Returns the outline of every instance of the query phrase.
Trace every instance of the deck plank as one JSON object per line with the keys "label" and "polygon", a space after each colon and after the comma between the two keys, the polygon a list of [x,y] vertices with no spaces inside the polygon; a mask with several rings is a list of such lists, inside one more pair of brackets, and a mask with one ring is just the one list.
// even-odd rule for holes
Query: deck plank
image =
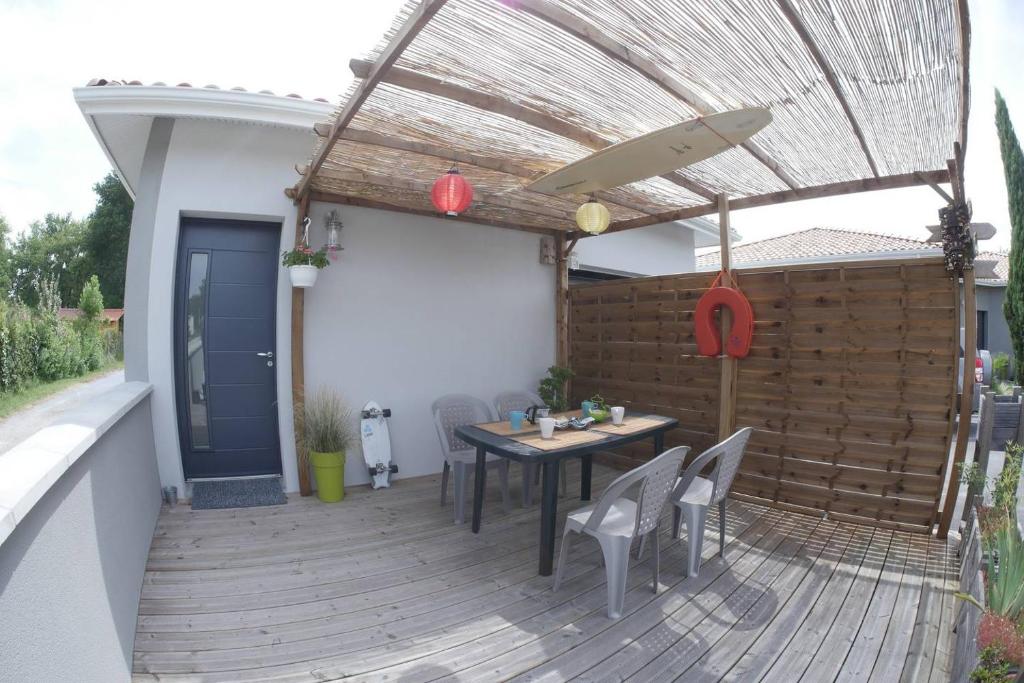
{"label": "deck plank", "polygon": [[[711,514],[703,550],[705,561],[698,577],[683,577],[685,544],[663,536],[662,576],[657,594],[651,591],[648,561],[632,561],[623,616],[614,622],[605,616],[606,586],[596,544],[577,542],[563,588],[553,593],[550,578],[536,576],[538,508],[502,510],[496,486],[489,487],[482,533],[452,524],[451,504],[439,506],[439,478],[435,476],[398,481],[390,490],[349,489],[345,503],[325,506],[314,499],[291,498],[286,506],[193,512],[184,506],[161,512],[144,581],[134,658],[135,681],[359,681],[634,680],[822,680],[896,677],[947,680],[951,580],[951,553],[946,545],[907,533],[878,530],[732,501],[729,508],[725,558],[718,558],[717,518]],[[617,472],[596,466],[594,488],[599,491]],[[559,501],[562,515],[579,504],[570,496]],[[578,482],[578,466],[570,465],[570,492]]]}

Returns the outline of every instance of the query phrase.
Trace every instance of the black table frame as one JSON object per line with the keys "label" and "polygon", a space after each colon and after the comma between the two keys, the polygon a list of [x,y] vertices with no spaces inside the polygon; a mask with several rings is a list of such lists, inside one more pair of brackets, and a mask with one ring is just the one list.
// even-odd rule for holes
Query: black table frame
{"label": "black table frame", "polygon": [[542,487],[539,574],[545,576],[552,575],[556,527],[559,463],[568,458],[581,458],[581,484],[580,499],[587,502],[591,496],[592,458],[594,452],[613,449],[631,443],[653,438],[655,456],[664,451],[664,433],[678,426],[678,420],[658,415],[635,415],[660,419],[663,424],[626,435],[606,434],[604,439],[550,451],[545,451],[528,446],[510,437],[499,435],[472,425],[455,427],[455,436],[476,448],[472,528],[473,533],[479,533],[486,482],[486,454],[490,453],[523,463],[538,463],[542,469]]}

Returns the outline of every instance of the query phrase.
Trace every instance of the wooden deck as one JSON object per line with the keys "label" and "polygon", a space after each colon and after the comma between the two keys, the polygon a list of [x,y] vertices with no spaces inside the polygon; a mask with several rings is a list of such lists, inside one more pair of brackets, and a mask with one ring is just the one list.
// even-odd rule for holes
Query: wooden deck
{"label": "wooden deck", "polygon": [[[192,511],[186,506],[162,511],[148,561],[135,646],[136,680],[241,681],[324,681],[348,677],[360,681],[497,680],[778,681],[946,681],[951,637],[955,555],[945,544],[917,535],[862,527],[731,502],[725,560],[717,559],[717,522],[709,521],[702,572],[694,579],[683,579],[680,543],[664,544],[660,591],[653,595],[647,563],[632,563],[623,618],[613,622],[605,617],[605,584],[595,542],[577,542],[567,581],[557,594],[551,591],[551,577],[537,577],[538,506],[503,513],[497,491],[490,489],[481,534],[453,524],[451,506],[440,508],[438,477],[401,480],[390,490],[350,489],[345,502],[332,506],[292,496],[286,506],[224,511]],[[594,489],[600,491],[615,473],[596,466]],[[580,504],[571,497],[560,501],[562,513]]]}

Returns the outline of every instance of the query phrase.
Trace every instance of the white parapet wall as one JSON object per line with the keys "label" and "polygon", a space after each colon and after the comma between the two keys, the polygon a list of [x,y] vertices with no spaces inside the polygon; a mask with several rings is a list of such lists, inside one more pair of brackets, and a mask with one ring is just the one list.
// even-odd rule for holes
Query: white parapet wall
{"label": "white parapet wall", "polygon": [[72,412],[0,457],[0,681],[111,681],[130,681],[136,620],[146,559],[160,507],[160,495],[153,438],[149,384],[129,381]]}

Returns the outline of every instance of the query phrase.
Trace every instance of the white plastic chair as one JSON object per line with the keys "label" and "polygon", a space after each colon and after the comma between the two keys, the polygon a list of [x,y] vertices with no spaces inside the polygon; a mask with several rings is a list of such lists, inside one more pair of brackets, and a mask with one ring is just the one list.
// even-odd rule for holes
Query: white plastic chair
{"label": "white plastic chair", "polygon": [[[727,495],[740,465],[746,446],[753,431],[749,426],[738,431],[727,439],[705,451],[690,464],[678,480],[671,496],[674,508],[672,537],[678,539],[682,521],[685,521],[687,529],[687,577],[696,577],[699,571],[708,509],[715,504],[719,506],[719,556],[724,557]],[[699,475],[713,460],[715,464],[708,478]]]}
{"label": "white plastic chair", "polygon": [[[498,394],[493,401],[498,420],[508,420],[511,412],[515,410],[525,411],[528,407],[544,405],[543,400],[530,392],[520,391],[511,391]],[[530,463],[522,462],[522,506],[526,507],[532,504],[533,485],[539,480],[540,468],[536,463]],[[564,458],[560,463],[560,472],[559,481],[562,495],[566,494],[567,487],[566,462]]]}
{"label": "white plastic chair", "polygon": [[[653,591],[658,592],[660,554],[658,531],[661,514],[676,481],[681,464],[690,447],[680,446],[668,450],[652,460],[621,476],[611,483],[595,503],[576,510],[567,516],[554,583],[554,591],[559,589],[574,534],[587,534],[595,538],[600,544],[606,568],[608,602],[607,613],[609,618],[617,619],[622,613],[631,543],[636,538],[649,535],[652,541]],[[639,486],[635,501],[623,495],[634,486]]]}
{"label": "white plastic chair", "polygon": [[[476,448],[459,439],[454,432],[455,427],[494,421],[490,408],[478,398],[463,394],[450,394],[437,399],[432,405],[433,418],[445,460],[442,476],[441,495],[441,506],[446,505],[449,472],[454,470],[454,513],[455,523],[462,524],[465,517],[464,512],[469,475],[475,471]],[[504,509],[509,511],[508,460],[488,453],[486,459],[488,468],[497,468]]]}

